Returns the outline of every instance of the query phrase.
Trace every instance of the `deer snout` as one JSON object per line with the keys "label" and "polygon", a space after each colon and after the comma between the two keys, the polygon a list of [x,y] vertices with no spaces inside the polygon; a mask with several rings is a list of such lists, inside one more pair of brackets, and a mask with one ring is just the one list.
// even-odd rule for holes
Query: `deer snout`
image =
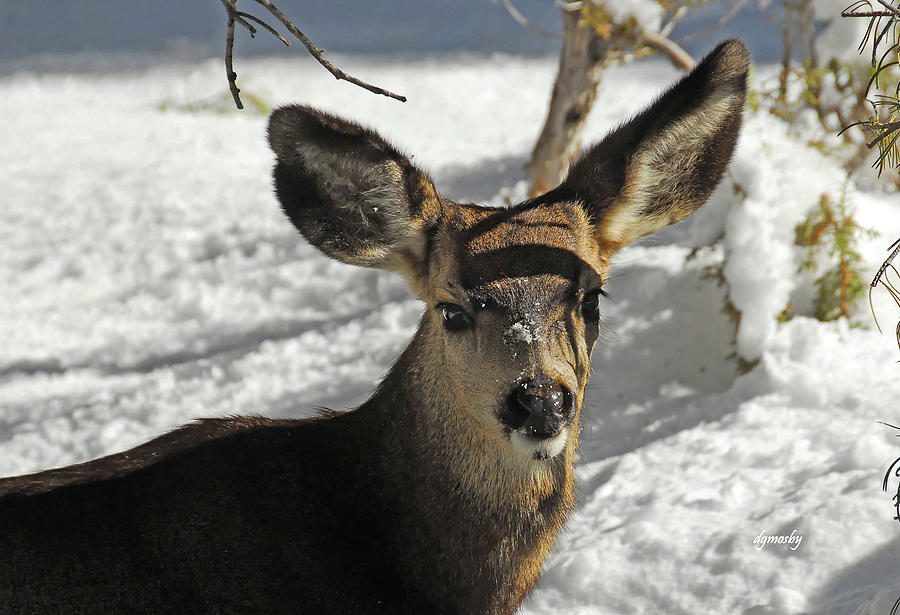
{"label": "deer snout", "polygon": [[556,436],[572,417],[574,407],[573,396],[568,388],[545,376],[518,381],[507,399],[499,420],[511,430],[518,431],[527,436],[538,439],[544,439]]}

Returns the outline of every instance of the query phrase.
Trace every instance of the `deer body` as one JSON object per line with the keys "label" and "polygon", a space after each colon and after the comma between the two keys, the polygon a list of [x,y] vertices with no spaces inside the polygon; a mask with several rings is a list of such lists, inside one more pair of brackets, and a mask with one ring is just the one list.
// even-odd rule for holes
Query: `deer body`
{"label": "deer body", "polygon": [[427,306],[416,335],[370,399],[354,411],[305,420],[208,419],[179,429],[132,450],[84,464],[0,481],[0,604],[11,613],[78,612],[513,613],[537,580],[542,563],[574,503],[574,467],[580,413],[600,317],[599,297],[616,249],[688,215],[703,203],[721,177],[737,137],[748,66],[747,50],[734,41],[723,44],[651,107],[609,135],[574,164],[567,180],[549,193],[506,210],[455,203],[439,196],[428,178],[372,130],[305,107],[285,107],[272,114],[268,137],[279,161],[274,171],[276,192],[288,217],[307,239],[328,255],[348,263],[400,271]]}
{"label": "deer body", "polygon": [[542,560],[572,503],[571,472],[539,499],[523,490],[524,499],[533,498],[533,508],[521,508],[519,501],[489,503],[465,497],[445,464],[454,459],[418,445],[428,427],[413,415],[422,409],[402,385],[402,375],[413,371],[414,341],[372,399],[353,412],[313,420],[213,419],[189,425],[133,450],[85,464],[7,481],[0,502],[0,600],[5,612],[44,612],[48,606],[58,606],[63,613],[84,602],[95,612],[238,612],[365,613],[471,613],[512,612],[537,576]]}

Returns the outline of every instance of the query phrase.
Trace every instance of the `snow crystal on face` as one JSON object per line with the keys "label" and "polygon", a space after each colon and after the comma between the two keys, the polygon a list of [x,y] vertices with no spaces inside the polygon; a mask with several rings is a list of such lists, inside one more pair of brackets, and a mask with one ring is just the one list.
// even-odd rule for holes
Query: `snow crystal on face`
{"label": "snow crystal on face", "polygon": [[[545,340],[541,332],[548,324],[544,322],[544,309],[541,303],[536,302],[531,310],[523,314],[521,318],[511,325],[504,334],[504,336],[508,343],[522,342],[529,344]],[[557,326],[557,323],[552,323],[550,327]]]}
{"label": "snow crystal on face", "polygon": [[536,337],[530,325],[524,320],[514,323],[508,330],[508,338],[521,341],[530,344],[536,339]]}

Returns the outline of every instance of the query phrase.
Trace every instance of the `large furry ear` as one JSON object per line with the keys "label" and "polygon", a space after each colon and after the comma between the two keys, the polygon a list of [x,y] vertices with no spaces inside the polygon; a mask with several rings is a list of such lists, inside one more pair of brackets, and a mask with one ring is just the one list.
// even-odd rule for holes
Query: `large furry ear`
{"label": "large furry ear", "polygon": [[650,106],[585,152],[571,168],[565,181],[547,196],[574,198],[582,202],[594,221],[600,245],[610,253],[646,235],[687,217],[704,203],[720,180],[730,159],[740,130],[749,66],[749,52],[740,41],[730,40],[721,44],[701,61],[689,74],[674,85]]}
{"label": "large furry ear", "polygon": [[429,178],[375,132],[354,123],[309,107],[291,105],[274,110],[269,120],[268,135],[270,145],[277,157],[274,175],[276,193],[285,213],[306,239],[329,256],[350,264],[415,271],[425,259],[426,239],[429,227],[439,218],[442,204]]}

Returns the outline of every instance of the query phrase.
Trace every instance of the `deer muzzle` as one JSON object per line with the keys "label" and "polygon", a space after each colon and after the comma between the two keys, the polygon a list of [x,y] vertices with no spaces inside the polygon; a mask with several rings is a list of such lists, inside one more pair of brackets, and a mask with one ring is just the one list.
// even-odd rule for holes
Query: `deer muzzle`
{"label": "deer muzzle", "polygon": [[574,402],[572,393],[568,388],[546,376],[543,375],[518,381],[509,395],[499,417],[502,424],[507,428],[534,439],[539,440],[555,437],[570,421],[574,413]]}

